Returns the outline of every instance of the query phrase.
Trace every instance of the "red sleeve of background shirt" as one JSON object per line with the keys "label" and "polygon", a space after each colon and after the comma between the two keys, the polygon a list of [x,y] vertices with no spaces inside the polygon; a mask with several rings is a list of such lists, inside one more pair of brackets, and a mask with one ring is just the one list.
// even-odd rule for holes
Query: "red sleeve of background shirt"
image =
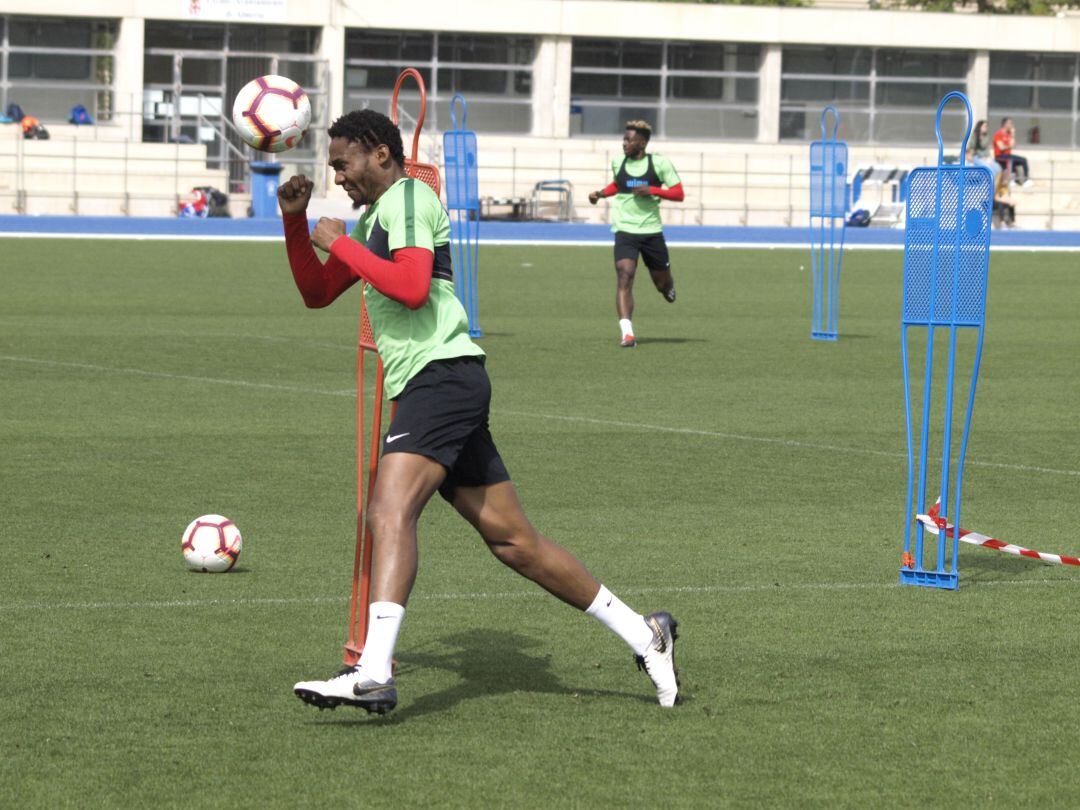
{"label": "red sleeve of background shirt", "polygon": [[618,189],[616,182],[612,182],[603,189],[602,189],[600,193],[602,197],[610,197],[616,194]]}
{"label": "red sleeve of background shirt", "polygon": [[994,154],[996,158],[999,154],[1007,154],[1010,150],[1008,135],[1004,129],[1000,129],[994,133],[993,142]]}
{"label": "red sleeve of background shirt", "polygon": [[434,255],[424,248],[412,247],[399,248],[392,253],[393,261],[388,261],[377,256],[364,246],[345,235],[336,239],[331,246],[330,255],[356,277],[363,279],[381,293],[411,309],[418,309],[427,301],[432,277]]}
{"label": "red sleeve of background shirt", "polygon": [[681,182],[669,188],[649,186],[649,190],[650,194],[669,200],[678,202],[683,201],[685,196]]}
{"label": "red sleeve of background shirt", "polygon": [[331,256],[324,265],[315,253],[311,242],[306,214],[283,214],[283,220],[288,258],[295,282],[307,307],[316,308],[326,307],[357,281],[358,277],[350,272],[349,268]]}

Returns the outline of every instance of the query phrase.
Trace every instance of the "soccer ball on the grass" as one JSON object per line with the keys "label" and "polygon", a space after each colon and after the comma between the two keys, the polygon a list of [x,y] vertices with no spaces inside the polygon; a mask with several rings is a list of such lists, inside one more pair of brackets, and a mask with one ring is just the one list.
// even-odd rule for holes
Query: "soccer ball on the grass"
{"label": "soccer ball on the grass", "polygon": [[303,88],[290,79],[276,75],[265,75],[252,80],[241,89],[234,102],[232,114],[233,121],[244,141],[258,150],[268,152],[282,152],[297,146],[307,132],[311,119],[311,103]]}
{"label": "soccer ball on the grass", "polygon": [[190,569],[200,572],[219,573],[228,571],[235,565],[242,547],[242,537],[236,526],[231,520],[219,515],[210,514],[198,517],[188,525],[183,534],[181,546],[185,562]]}

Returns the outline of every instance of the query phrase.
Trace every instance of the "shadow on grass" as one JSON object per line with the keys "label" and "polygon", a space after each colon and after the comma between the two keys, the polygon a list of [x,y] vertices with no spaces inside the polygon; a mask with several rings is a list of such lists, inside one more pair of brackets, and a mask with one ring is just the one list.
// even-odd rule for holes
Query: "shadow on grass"
{"label": "shadow on grass", "polygon": [[[446,711],[467,700],[521,692],[570,696],[614,697],[652,704],[656,702],[646,683],[640,693],[599,690],[576,689],[564,685],[551,673],[547,656],[528,652],[533,648],[547,643],[511,632],[475,629],[447,636],[437,641],[436,645],[446,650],[438,652],[412,652],[401,656],[395,677],[404,699],[397,708],[384,717],[368,716],[362,709],[351,715],[346,707],[337,709],[334,717],[314,719],[313,723],[332,725],[351,725],[370,722],[379,725],[396,724],[429,714]],[[421,669],[439,669],[455,674],[460,680],[447,688],[426,694],[410,695],[408,674]],[[628,661],[627,676],[630,680],[637,674]]]}
{"label": "shadow on grass", "polygon": [[212,574],[216,576],[233,576],[254,573],[252,568],[244,566],[236,566],[224,572],[207,572],[195,569],[187,569],[187,573],[200,576]]}
{"label": "shadow on grass", "polygon": [[640,337],[635,340],[639,345],[656,344],[681,344],[699,342],[708,342],[703,338],[658,337],[645,338]]}
{"label": "shadow on grass", "polygon": [[[1031,559],[1023,559],[1013,555],[983,549],[984,554],[961,554],[959,565],[961,587],[967,585],[994,584],[1001,581],[1017,581],[1030,579],[1034,582],[1043,582],[1050,571],[1061,571],[1063,566]],[[1059,553],[1054,548],[1053,553]]]}

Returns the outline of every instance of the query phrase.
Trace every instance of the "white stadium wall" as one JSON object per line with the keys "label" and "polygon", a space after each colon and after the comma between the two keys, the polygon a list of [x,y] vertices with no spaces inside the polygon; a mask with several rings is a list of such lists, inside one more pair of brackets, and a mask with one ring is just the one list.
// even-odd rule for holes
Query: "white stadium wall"
{"label": "white stadium wall", "polygon": [[[933,101],[950,88],[966,90],[978,119],[1013,115],[1037,182],[1020,207],[1022,222],[1037,227],[1080,227],[1080,100],[1080,16],[1024,17],[816,7],[799,8],[580,0],[416,0],[392,21],[383,8],[338,0],[62,0],[0,0],[0,15],[9,20],[100,20],[92,47],[71,50],[95,65],[85,85],[100,120],[93,133],[63,126],[57,114],[77,97],[58,91],[59,81],[35,74],[33,47],[66,47],[55,42],[12,39],[2,56],[22,69],[0,74],[5,103],[15,99],[32,114],[36,102],[53,134],[53,145],[20,144],[0,126],[0,205],[22,211],[86,211],[87,204],[49,179],[35,185],[52,189],[31,202],[35,167],[70,154],[71,168],[85,176],[72,182],[70,191],[107,181],[103,152],[125,150],[124,188],[106,190],[94,206],[105,213],[170,212],[187,189],[203,183],[230,186],[237,214],[247,208],[236,150],[224,138],[226,97],[240,72],[272,66],[308,77],[320,130],[349,107],[387,105],[387,78],[413,59],[433,83],[424,155],[439,160],[439,132],[449,128],[449,100],[455,91],[470,98],[468,126],[478,131],[485,151],[482,194],[498,199],[528,199],[539,180],[564,179],[575,189],[575,214],[602,220],[605,208],[581,205],[588,191],[605,183],[626,116],[649,117],[657,131],[653,148],[675,158],[688,190],[687,205],[669,207],[673,222],[799,224],[804,221],[805,143],[817,135],[817,116],[826,102],[840,106],[853,165],[918,165],[934,160]],[[310,151],[295,153],[291,168],[313,174],[325,189],[321,135],[313,134]],[[229,29],[223,44],[180,34]],[[950,143],[959,141],[959,118],[951,114],[944,124]],[[164,179],[159,166],[171,153],[175,163]],[[239,35],[261,29],[277,32],[262,38]]]}

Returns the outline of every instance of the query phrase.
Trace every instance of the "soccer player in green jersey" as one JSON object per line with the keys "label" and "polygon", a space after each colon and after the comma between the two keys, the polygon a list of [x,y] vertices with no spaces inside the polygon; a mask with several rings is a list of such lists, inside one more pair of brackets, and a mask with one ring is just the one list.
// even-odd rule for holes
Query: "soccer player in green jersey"
{"label": "soccer player in green jersey", "polygon": [[632,322],[634,306],[633,287],[639,255],[643,258],[657,289],[669,303],[674,303],[676,296],[667,246],[663,235],[659,210],[661,198],[678,202],[684,200],[684,191],[679,177],[670,161],[661,155],[645,153],[652,131],[646,120],[627,121],[623,141],[623,158],[612,161],[613,180],[606,188],[589,193],[589,202],[594,205],[602,198],[615,196],[612,212],[612,230],[615,234],[614,256],[617,279],[616,307],[622,337],[620,345],[627,348],[636,346]]}
{"label": "soccer player in green jersey", "polygon": [[[679,694],[674,655],[677,623],[668,612],[639,615],[602,586],[573,555],[538,532],[526,517],[488,428],[491,387],[484,365],[484,351],[469,339],[466,313],[453,291],[448,214],[427,184],[406,177],[400,132],[390,119],[370,109],[345,114],[330,126],[329,162],[336,184],[366,209],[350,236],[341,220],[321,218],[309,236],[306,212],[312,189],[310,179],[292,176],[278,190],[290,267],[306,306],[325,307],[361,278],[375,342],[384,365],[386,392],[399,406],[383,441],[383,454],[368,507],[367,520],[373,539],[372,597],[366,641],[359,663],[328,679],[298,682],[293,692],[304,701],[323,709],[347,704],[381,714],[397,705],[397,691],[391,668],[394,647],[417,570],[417,523],[422,510],[436,491],[475,528],[496,558],[565,602],[598,619],[630,645],[640,666],[651,676],[661,706],[674,706]],[[324,264],[315,253],[312,245],[329,254]]]}

